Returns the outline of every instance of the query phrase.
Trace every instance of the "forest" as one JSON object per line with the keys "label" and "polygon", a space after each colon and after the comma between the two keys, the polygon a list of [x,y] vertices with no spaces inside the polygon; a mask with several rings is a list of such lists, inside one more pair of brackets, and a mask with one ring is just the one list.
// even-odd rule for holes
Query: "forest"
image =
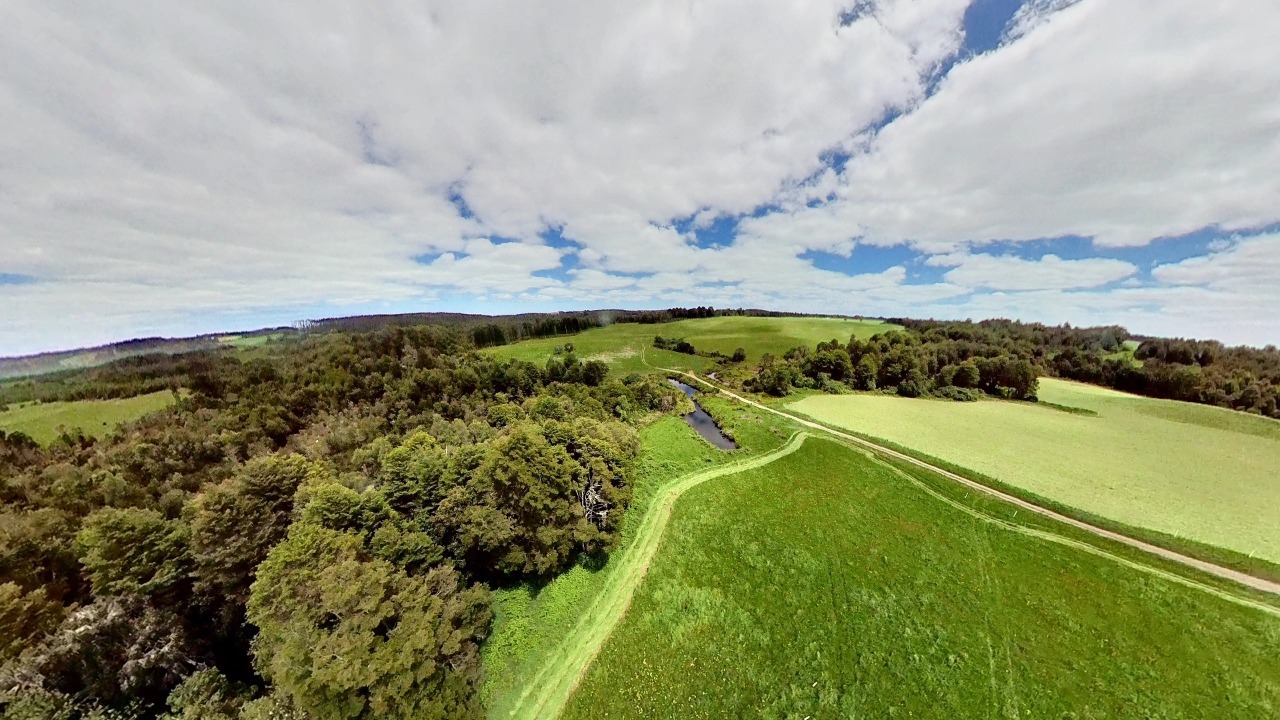
{"label": "forest", "polygon": [[676,391],[653,377],[608,378],[606,366],[567,355],[541,366],[480,355],[465,329],[426,326],[318,334],[291,345],[279,358],[242,361],[228,352],[136,358],[83,375],[74,392],[96,397],[140,391],[162,381],[183,390],[175,406],[123,427],[102,441],[67,432],[46,448],[19,434],[0,434],[0,701],[5,717],[336,718],[462,718],[479,716],[477,653],[491,622],[490,587],[554,575],[584,557],[609,551],[629,495],[639,445],[634,424],[653,411],[676,407]]}

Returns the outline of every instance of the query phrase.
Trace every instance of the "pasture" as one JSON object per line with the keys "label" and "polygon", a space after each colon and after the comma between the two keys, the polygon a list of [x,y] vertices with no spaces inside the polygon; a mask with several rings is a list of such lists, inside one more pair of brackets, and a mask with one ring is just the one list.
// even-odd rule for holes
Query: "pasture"
{"label": "pasture", "polygon": [[762,468],[708,482],[689,490],[677,504],[659,551],[625,616],[567,704],[565,718],[1075,717],[1271,718],[1280,706],[1280,617],[1024,530],[959,504],[910,475],[829,440],[809,439],[800,449]]}
{"label": "pasture", "polygon": [[700,351],[717,351],[730,356],[739,347],[746,349],[749,362],[757,360],[765,353],[780,355],[798,345],[813,346],[820,342],[836,339],[843,343],[855,334],[862,339],[900,327],[879,320],[800,317],[784,317],[778,318],[729,316],[651,324],[627,323],[592,329],[575,335],[535,339],[485,350],[501,357],[517,358],[543,365],[556,348],[571,342],[580,360],[598,359],[607,362],[616,373],[645,372],[651,369],[643,363],[645,358],[654,365],[703,371],[710,364],[708,359],[652,348],[654,337],[683,338]]}
{"label": "pasture", "polygon": [[896,444],[1103,518],[1280,563],[1280,422],[1213,407],[1133,396],[1103,388],[1043,378],[1038,397],[1059,406],[1090,411],[1088,415],[1043,405],[995,401],[966,403],[865,394],[810,397],[786,405],[789,410],[847,430]]}
{"label": "pasture", "polygon": [[174,402],[173,392],[161,391],[129,398],[108,400],[87,400],[67,402],[25,403],[0,412],[0,428],[8,432],[23,432],[41,444],[47,444],[56,438],[63,427],[68,430],[81,429],[86,435],[104,437],[121,424],[168,406]]}

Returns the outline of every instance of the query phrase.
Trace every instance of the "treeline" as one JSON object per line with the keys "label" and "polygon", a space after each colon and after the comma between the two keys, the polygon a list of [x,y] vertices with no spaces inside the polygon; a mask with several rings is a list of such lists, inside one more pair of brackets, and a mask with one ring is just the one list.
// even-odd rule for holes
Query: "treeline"
{"label": "treeline", "polygon": [[170,367],[188,390],[176,405],[126,426],[105,440],[65,435],[45,449],[19,434],[0,434],[0,714],[12,718],[149,717],[196,718],[479,718],[479,650],[490,624],[491,584],[555,575],[584,555],[610,549],[630,495],[639,443],[632,424],[647,413],[678,404],[677,390],[652,378],[609,379],[605,366],[566,354],[541,366],[480,355],[460,328],[394,328],[363,334],[324,334],[292,345],[280,359],[243,362],[223,352],[183,358]]}
{"label": "treeline", "polygon": [[1049,369],[1058,376],[1110,387],[1140,395],[1206,404],[1280,418],[1280,353],[1273,345],[1260,349],[1248,347],[1227,347],[1218,342],[1180,339],[1147,339],[1134,350],[1134,360],[1099,357],[1095,354],[1065,351],[1054,358]]}
{"label": "treeline", "polygon": [[908,331],[881,333],[865,341],[852,336],[844,345],[836,340],[819,344],[812,350],[803,346],[790,349],[781,359],[765,354],[754,375],[745,382],[748,389],[783,397],[797,388],[819,389],[829,392],[884,390],[908,397],[934,396],[960,400],[976,400],[982,393],[1012,399],[1033,399],[1038,385],[1038,371],[1031,359],[1008,352],[1008,348],[979,337],[951,338],[944,333]]}
{"label": "treeline", "polygon": [[1132,349],[1133,336],[1120,326],[1085,327],[1051,326],[1000,319],[977,322],[949,322],[892,318],[905,330],[880,334],[865,342],[852,337],[845,345],[833,340],[813,348],[793,348],[781,358],[765,357],[747,384],[750,389],[783,396],[795,388],[816,388],[834,392],[881,389],[912,397],[935,396],[968,401],[984,394],[1015,399],[1034,399],[1038,376],[1057,377],[1106,386],[1134,394],[1206,404],[1280,418],[1280,352],[1276,348],[1228,347],[1216,341],[1144,338]]}

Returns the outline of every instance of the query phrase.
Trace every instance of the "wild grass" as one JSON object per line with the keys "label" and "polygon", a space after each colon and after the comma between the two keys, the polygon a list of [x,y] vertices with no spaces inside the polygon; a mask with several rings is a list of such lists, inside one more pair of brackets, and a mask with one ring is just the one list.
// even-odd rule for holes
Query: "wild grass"
{"label": "wild grass", "polygon": [[700,470],[722,466],[778,448],[790,431],[759,412],[716,398],[706,398],[703,406],[736,436],[741,448],[732,452],[719,451],[703,440],[680,418],[668,416],[642,429],[643,449],[633,501],[625,519],[619,548],[605,562],[586,560],[543,586],[530,584],[495,590],[495,620],[491,634],[481,650],[485,676],[483,695],[491,718],[507,718],[539,671],[543,668],[619,570],[619,559],[633,544],[655,496],[673,480]]}
{"label": "wild grass", "polygon": [[121,424],[168,406],[175,401],[171,391],[161,391],[129,398],[108,400],[86,400],[69,402],[25,403],[0,412],[0,428],[8,432],[23,432],[42,444],[47,444],[56,438],[63,429],[70,430],[81,429],[86,435],[104,437]]}
{"label": "wild grass", "polygon": [[761,469],[700,485],[682,496],[645,582],[566,709],[566,718],[1074,717],[1272,718],[1280,706],[1280,618],[1109,559],[1028,534],[949,502],[887,465],[831,441],[811,439],[799,450]]}
{"label": "wild grass", "polygon": [[652,348],[654,335],[683,338],[700,351],[715,351],[730,355],[740,346],[747,351],[748,360],[757,360],[765,353],[779,355],[798,345],[814,346],[819,342],[836,339],[845,344],[852,335],[863,338],[899,328],[883,321],[833,318],[789,318],[718,317],[659,324],[620,324],[589,330],[576,335],[530,340],[486,350],[499,356],[519,358],[541,365],[551,356],[556,348],[571,342],[579,359],[599,359],[610,364],[612,370],[618,373],[651,371],[644,359],[655,365],[699,371],[709,367],[708,359]]}
{"label": "wild grass", "polygon": [[1094,417],[1026,403],[997,402],[959,403],[905,399],[880,395],[810,396],[788,405],[789,409],[823,422],[916,451],[1098,517],[1274,562],[1280,562],[1280,422],[1211,407],[1132,396],[1091,386],[1042,378],[1040,397],[1054,405],[1096,413]]}

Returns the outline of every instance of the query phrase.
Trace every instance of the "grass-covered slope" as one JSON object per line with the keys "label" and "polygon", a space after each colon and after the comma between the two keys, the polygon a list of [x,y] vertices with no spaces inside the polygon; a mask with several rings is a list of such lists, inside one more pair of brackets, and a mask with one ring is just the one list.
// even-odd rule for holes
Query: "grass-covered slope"
{"label": "grass-covered slope", "polygon": [[[620,616],[640,575],[634,575],[638,560],[648,561],[663,533],[651,516],[663,510],[653,505],[683,479],[741,464],[783,446],[791,429],[758,411],[712,397],[700,399],[740,444],[740,450],[725,453],[712,447],[678,417],[667,417],[641,430],[643,447],[635,494],[624,525],[620,547],[611,554],[606,564],[583,562],[543,586],[523,585],[495,590],[495,622],[482,654],[485,673],[484,698],[491,718],[544,717],[549,705],[562,703],[577,676],[609,629],[602,624]],[[634,576],[622,577],[629,569]]]}
{"label": "grass-covered slope", "polygon": [[1132,396],[1097,387],[1042,378],[1039,398],[1063,407],[1087,410],[1086,414],[1033,404],[988,401],[973,403],[915,400],[879,395],[812,396],[788,405],[788,409],[824,422],[902,446],[979,473],[1046,498],[1121,523],[1180,537],[1280,563],[1280,422],[1213,407]]}
{"label": "grass-covered slope", "polygon": [[1272,718],[1280,708],[1280,618],[1117,562],[1014,530],[944,501],[881,462],[830,441],[811,439],[799,450],[761,469],[695,487],[682,497],[645,582],[567,708],[565,718],[878,717],[948,718],[1067,717]]}
{"label": "grass-covered slope", "polygon": [[779,318],[728,316],[654,324],[617,324],[569,336],[531,340],[488,350],[502,357],[515,357],[542,365],[556,348],[570,342],[581,360],[597,359],[607,362],[615,372],[647,371],[641,353],[645,351],[650,362],[667,367],[677,367],[700,370],[707,365],[707,359],[653,348],[653,337],[683,338],[700,351],[717,351],[730,356],[739,347],[746,349],[749,360],[756,360],[765,353],[780,355],[795,346],[810,346],[833,339],[845,342],[853,335],[864,339],[899,327],[876,320],[799,317],[783,317]]}
{"label": "grass-covered slope", "polygon": [[71,431],[78,428],[87,435],[102,437],[109,433],[122,423],[134,420],[146,414],[165,407],[173,403],[175,395],[167,390],[129,398],[109,400],[86,400],[70,402],[31,403],[12,407],[0,413],[0,429],[10,432],[22,432],[45,445],[56,438],[61,428]]}

